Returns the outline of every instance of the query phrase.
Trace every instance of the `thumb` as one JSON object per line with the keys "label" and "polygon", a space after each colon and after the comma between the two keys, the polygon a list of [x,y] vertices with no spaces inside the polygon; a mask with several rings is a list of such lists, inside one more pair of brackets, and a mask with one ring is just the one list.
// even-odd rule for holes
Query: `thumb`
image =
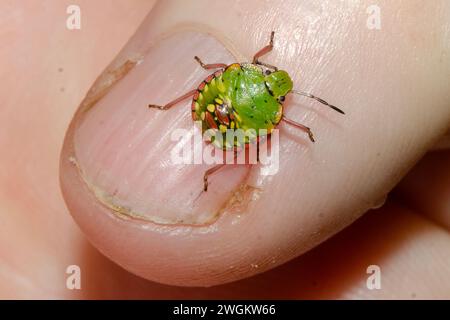
{"label": "thumb", "polygon": [[[94,245],[107,256],[128,270],[145,278],[164,283],[189,286],[208,286],[244,278],[274,267],[312,248],[349,224],[369,208],[377,205],[420,156],[444,133],[450,123],[449,94],[446,84],[450,68],[448,59],[440,59],[448,53],[446,31],[448,21],[441,12],[450,12],[448,1],[438,1],[443,11],[432,5],[415,11],[415,1],[396,3],[386,1],[382,7],[382,30],[367,29],[367,8],[371,3],[328,3],[320,7],[298,0],[272,4],[253,1],[240,2],[159,2],[121,53],[94,85],[76,114],[67,133],[61,157],[61,185],[68,206],[75,219]],[[186,100],[166,111],[146,109],[149,103],[164,104],[196,87],[209,74],[192,59],[197,55],[209,64],[251,60],[253,54],[266,44],[271,30],[276,30],[275,48],[263,59],[291,73],[296,89],[310,91],[343,108],[347,113],[345,117],[301,97],[286,99],[285,113],[314,130],[317,142],[313,145],[295,128],[280,124],[279,172],[272,176],[261,176],[258,166],[228,166],[214,175],[209,191],[198,198],[207,164],[173,165],[170,160],[172,150],[181,142],[171,140],[171,132],[178,128],[191,129],[190,101]]]}

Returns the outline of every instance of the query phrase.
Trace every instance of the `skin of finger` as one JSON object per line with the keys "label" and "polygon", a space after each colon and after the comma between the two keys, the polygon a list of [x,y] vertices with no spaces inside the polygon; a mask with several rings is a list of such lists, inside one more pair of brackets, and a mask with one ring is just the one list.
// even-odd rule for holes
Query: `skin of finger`
{"label": "skin of finger", "polygon": [[[338,236],[335,243],[330,242],[327,252],[330,259],[328,264],[326,256],[321,254],[310,260],[316,261],[312,264],[319,268],[322,263],[318,262],[322,256],[324,281],[326,285],[322,287],[321,297],[349,299],[449,299],[450,286],[447,280],[450,270],[450,263],[449,236],[448,232],[428,219],[396,202],[392,201],[381,209],[369,213],[367,218],[357,222],[355,226],[347,233]],[[374,266],[379,268],[380,285],[379,289],[371,286]],[[334,244],[342,249],[337,249]]]}
{"label": "skin of finger", "polygon": [[395,191],[396,196],[404,202],[409,204],[412,208],[426,215],[450,231],[450,151],[437,151],[427,154],[423,159],[401,182],[398,186]]}
{"label": "skin of finger", "polygon": [[[313,3],[299,2],[283,3],[282,7],[247,4],[219,3],[207,5],[199,1],[185,9],[182,2],[166,2],[159,4],[110,68],[121,66],[128,59],[146,51],[160,33],[184,25],[199,26],[195,18],[206,6],[212,11],[202,17],[202,30],[213,33],[239,55],[249,57],[265,42],[270,31],[277,29],[276,50],[266,58],[293,73],[294,82],[306,90],[313,89],[318,94],[324,93],[339,105],[346,105],[347,117],[336,119],[319,107],[289,109],[289,115],[313,126],[321,143],[311,146],[299,143],[292,131],[285,131],[290,137],[280,155],[283,161],[278,175],[263,185],[264,192],[245,211],[236,223],[231,210],[212,225],[201,227],[177,226],[162,226],[119,218],[99,203],[86,187],[68,158],[72,155],[71,144],[75,119],[68,133],[62,157],[61,182],[67,203],[74,217],[93,243],[106,255],[127,269],[148,279],[178,285],[212,285],[234,280],[270,269],[306,251],[350,223],[369,207],[376,205],[407,170],[446,129],[450,113],[447,107],[448,93],[444,84],[449,65],[441,56],[448,53],[444,32],[445,20],[439,6],[448,6],[443,0],[437,7],[425,7],[417,1],[392,3],[383,1],[383,29],[374,32],[366,27],[368,1],[358,4],[327,2]],[[263,20],[266,28],[252,28]],[[430,26],[423,21],[435,21]],[[430,104],[435,112],[428,112]],[[102,78],[96,84],[101,87]]]}
{"label": "skin of finger", "polygon": [[[281,293],[271,289],[272,297],[284,294],[286,288],[291,288],[282,296],[297,297],[305,297],[305,292],[309,289],[307,280],[312,278],[326,291],[328,281],[305,275],[317,269],[313,261],[328,258],[327,262],[322,264],[332,271],[337,263],[330,258],[334,245],[319,255],[315,250],[301,258],[308,258],[310,267],[299,267],[299,259],[263,275],[226,286],[222,286],[203,292],[153,284],[131,275],[98,254],[83,240],[81,234],[68,218],[61,198],[49,199],[49,196],[57,195],[56,166],[52,160],[58,152],[53,139],[63,140],[64,123],[68,123],[73,107],[71,101],[81,98],[83,83],[90,81],[103,66],[105,59],[120,46],[120,38],[125,39],[131,30],[124,30],[123,25],[130,25],[139,18],[132,14],[128,16],[122,8],[114,22],[129,16],[129,23],[121,23],[115,33],[117,42],[116,46],[110,41],[111,48],[104,47],[103,55],[95,45],[89,49],[99,57],[94,59],[87,49],[86,58],[94,67],[75,74],[86,78],[76,80],[72,75],[66,84],[66,93],[75,95],[78,89],[78,97],[67,97],[55,103],[61,106],[56,112],[52,107],[53,103],[36,104],[32,101],[55,101],[59,96],[40,88],[25,98],[17,84],[33,82],[59,89],[60,82],[50,70],[57,70],[61,65],[52,55],[58,56],[54,48],[41,45],[42,55],[37,54],[39,46],[33,49],[38,61],[32,61],[23,68],[35,70],[40,67],[39,72],[7,73],[14,77],[10,81],[6,80],[2,88],[8,93],[11,109],[24,111],[11,118],[13,112],[8,113],[8,118],[2,118],[2,128],[15,137],[7,147],[2,140],[2,149],[7,149],[11,152],[4,155],[2,168],[6,171],[20,173],[20,160],[35,167],[20,175],[16,175],[15,181],[4,179],[10,175],[2,174],[2,220],[0,236],[2,236],[1,263],[0,298],[82,297],[87,298],[145,298],[234,297],[241,292],[244,297],[256,297],[259,291],[260,295],[268,294],[266,284],[280,282]],[[83,271],[83,291],[61,289],[64,279],[57,274],[64,274],[66,266],[73,263],[79,264]],[[25,20],[30,21],[34,17],[39,25],[43,26],[42,21],[56,22],[51,17],[58,16],[56,12],[48,12],[49,16],[43,16],[27,7],[21,9],[30,14]],[[336,261],[340,260],[352,243],[375,243],[372,239],[367,240],[366,230],[361,230],[361,241],[357,241],[354,236],[348,236],[348,243],[340,245],[342,253]],[[98,20],[98,34],[90,32],[91,43],[102,42],[103,31],[112,16],[110,11],[104,21]],[[56,36],[57,25],[48,26],[60,44],[60,50],[68,54],[65,31]],[[36,109],[34,120],[41,119],[47,123],[31,127],[19,120],[25,118]],[[95,14],[101,7],[95,8],[96,2],[81,4],[84,13]],[[69,74],[68,66],[77,64],[81,56],[74,54],[62,65]],[[339,272],[330,272],[325,268],[323,277],[343,278]],[[371,230],[385,228],[382,218],[375,228],[372,220],[367,223]],[[19,43],[24,46],[36,37],[33,33],[28,40]],[[345,272],[348,266],[344,261],[338,270]],[[412,219],[407,218],[398,225],[407,226]],[[15,61],[13,56],[5,56],[1,61]],[[296,281],[292,286],[293,280],[305,279],[305,287]],[[416,274],[410,274],[406,279],[421,279]],[[17,66],[17,63],[8,63],[1,70],[9,70],[7,66]],[[136,14],[143,11],[133,3]],[[11,24],[1,24],[8,30],[12,29]],[[11,52],[17,52],[21,46],[17,44]],[[35,197],[43,187],[47,192]],[[51,129],[51,134],[41,129],[45,127]],[[77,46],[73,44],[70,50],[77,51]],[[359,223],[349,229],[352,233]],[[42,183],[47,181],[49,186],[42,187]],[[11,43],[13,39],[5,39],[5,43]],[[362,268],[355,268],[359,276]],[[54,150],[47,152],[37,152],[40,150]],[[44,93],[52,96],[42,98]],[[297,293],[290,295],[291,289]],[[56,11],[65,9],[56,7]],[[85,43],[77,45],[87,47]],[[121,38],[120,31],[125,33]]]}
{"label": "skin of finger", "polygon": [[432,150],[446,150],[450,149],[450,130],[449,130],[446,135],[439,140],[433,148]]}
{"label": "skin of finger", "polygon": [[[66,27],[66,8],[74,3],[70,1],[38,2],[34,1],[0,2],[0,40],[4,45],[0,51],[2,82],[0,88],[0,95],[3,99],[0,116],[0,147],[3,151],[0,174],[0,298],[11,299],[62,298],[81,297],[84,293],[66,288],[66,269],[69,265],[78,264],[82,270],[101,268],[105,274],[99,272],[91,282],[91,296],[100,288],[113,288],[121,283],[130,283],[130,274],[114,266],[88,243],[68,213],[60,191],[58,175],[59,169],[59,157],[65,132],[75,110],[91,83],[117,53],[133,33],[152,6],[151,1],[96,1],[82,0],[77,2],[81,10],[81,30],[70,31]],[[108,267],[118,280],[111,283],[106,271]],[[80,71],[79,64],[87,66]],[[109,33],[115,34],[112,39]]]}
{"label": "skin of finger", "polygon": [[[358,299],[448,299],[450,295],[450,285],[446,279],[450,273],[450,266],[449,234],[441,227],[395,201],[391,201],[381,209],[369,212],[368,216],[359,221],[346,232],[324,245],[323,251],[314,252],[309,258],[311,270],[321,270],[317,273],[323,277],[316,280],[316,293],[325,298]],[[369,279],[374,273],[368,270],[369,266],[379,267],[381,284],[379,289],[368,286]]]}
{"label": "skin of finger", "polygon": [[[105,281],[99,291],[97,276],[102,273],[87,273],[82,298],[93,298],[200,299],[448,299],[450,290],[447,279],[449,272],[449,234],[430,220],[392,200],[380,209],[370,211],[362,218],[345,230],[307,253],[281,266],[262,274],[239,281],[209,288],[194,288],[176,287],[149,282],[125,273],[111,262],[95,258],[85,267],[89,270],[97,269],[108,270],[109,279],[114,278],[115,282]],[[368,280],[375,274],[367,268],[375,266],[379,268],[380,287],[367,286]],[[118,287],[119,283],[127,283],[127,286]]]}
{"label": "skin of finger", "polygon": [[[412,299],[449,299],[450,285],[446,280],[450,272],[449,234],[443,228],[393,200],[389,200],[381,209],[371,210],[363,217],[344,231],[300,257],[276,269],[254,277],[237,282],[197,292],[200,296],[221,299],[235,298],[238,291],[238,298],[257,299]],[[380,280],[380,286],[374,287],[371,280],[374,276],[373,267],[378,267],[377,275]]]}

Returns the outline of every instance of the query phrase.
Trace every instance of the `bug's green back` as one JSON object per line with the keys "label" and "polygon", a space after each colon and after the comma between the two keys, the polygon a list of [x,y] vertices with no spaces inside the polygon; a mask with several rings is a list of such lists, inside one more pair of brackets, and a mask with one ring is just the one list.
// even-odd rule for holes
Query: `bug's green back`
{"label": "bug's green back", "polygon": [[265,76],[260,68],[252,64],[235,64],[227,68],[223,74],[223,80],[226,90],[225,95],[231,100],[231,104],[238,117],[239,127],[245,130],[249,129],[253,129],[258,132],[261,128],[270,131],[279,123],[282,113],[282,106],[274,96],[270,92],[265,82]]}
{"label": "bug's green back", "polygon": [[[286,95],[292,88],[292,81],[286,71],[278,71],[265,75],[259,66],[249,63],[243,64],[235,63],[230,65],[224,70],[219,70],[204,80],[199,86],[192,102],[192,116],[194,121],[201,120],[203,131],[210,129],[221,132],[223,136],[223,143],[214,138],[210,139],[219,147],[226,149],[235,146],[241,146],[240,142],[226,142],[226,131],[240,129],[246,132],[250,129],[254,130],[255,136],[245,137],[244,143],[249,143],[257,136],[270,133],[280,121],[283,113],[281,96]],[[266,132],[260,132],[263,128]]]}

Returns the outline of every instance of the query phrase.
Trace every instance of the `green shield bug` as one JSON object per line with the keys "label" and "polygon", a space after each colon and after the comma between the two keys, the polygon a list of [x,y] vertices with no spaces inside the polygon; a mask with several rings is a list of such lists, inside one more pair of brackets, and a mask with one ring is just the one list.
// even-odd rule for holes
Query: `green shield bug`
{"label": "green shield bug", "polygon": [[[306,132],[310,140],[314,143],[314,137],[310,128],[286,117],[283,113],[283,103],[287,94],[292,93],[314,99],[340,113],[345,114],[342,110],[330,104],[324,100],[310,93],[294,90],[292,80],[287,72],[279,69],[274,66],[260,61],[259,58],[273,49],[274,32],[272,31],[269,44],[264,47],[255,54],[251,63],[233,63],[229,65],[222,63],[204,64],[199,57],[195,56],[195,60],[206,70],[216,70],[213,74],[209,75],[198,87],[164,105],[150,104],[148,107],[166,110],[185,99],[192,97],[191,111],[193,120],[202,122],[202,132],[211,129],[223,134],[229,130],[245,130],[252,129],[256,134],[255,140],[260,137],[260,130],[268,136],[279,123],[283,121]],[[208,183],[208,177],[225,165],[219,164],[204,172],[204,191],[207,191]],[[239,143],[231,146],[222,142],[214,144],[220,148],[225,149],[240,147]],[[250,143],[252,139],[247,139],[243,142],[244,146]]]}

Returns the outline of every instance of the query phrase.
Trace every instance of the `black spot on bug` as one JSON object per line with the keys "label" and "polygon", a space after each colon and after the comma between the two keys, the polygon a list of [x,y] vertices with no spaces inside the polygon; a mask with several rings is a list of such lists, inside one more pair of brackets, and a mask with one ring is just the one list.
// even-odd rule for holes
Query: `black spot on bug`
{"label": "black spot on bug", "polygon": [[285,102],[285,97],[284,96],[280,96],[279,99],[279,101],[283,102],[284,100]]}
{"label": "black spot on bug", "polygon": [[266,75],[270,75],[271,73],[271,71],[270,70],[266,70],[265,73]]}

